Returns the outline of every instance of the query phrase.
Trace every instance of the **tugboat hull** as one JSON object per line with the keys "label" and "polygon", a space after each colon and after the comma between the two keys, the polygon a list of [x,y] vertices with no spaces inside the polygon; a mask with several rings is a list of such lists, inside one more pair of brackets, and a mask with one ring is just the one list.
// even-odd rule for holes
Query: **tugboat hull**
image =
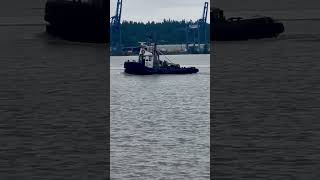
{"label": "tugboat hull", "polygon": [[199,70],[194,67],[185,68],[171,67],[166,68],[166,67],[153,68],[149,68],[145,66],[140,63],[136,62],[125,62],[124,64],[125,72],[129,74],[142,75],[162,74],[188,74],[197,73]]}

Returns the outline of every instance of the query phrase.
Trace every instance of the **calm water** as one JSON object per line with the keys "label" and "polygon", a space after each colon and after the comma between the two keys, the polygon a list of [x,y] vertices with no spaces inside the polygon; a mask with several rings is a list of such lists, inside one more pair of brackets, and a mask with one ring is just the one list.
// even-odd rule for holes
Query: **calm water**
{"label": "calm water", "polygon": [[216,1],[233,15],[263,14],[275,17],[279,19],[286,19],[285,24],[286,32],[277,39],[255,40],[244,42],[218,42],[214,45],[216,54],[213,64],[213,82],[212,86],[213,100],[212,106],[213,114],[213,124],[212,139],[214,176],[218,179],[318,179],[320,158],[319,154],[320,144],[320,75],[320,21],[310,19],[320,18],[318,1],[278,1],[274,3],[249,0],[238,6],[227,6],[228,2]]}
{"label": "calm water", "polygon": [[25,2],[14,0],[0,3],[0,97],[0,179],[102,179],[106,177],[107,167],[106,157],[107,149],[106,131],[107,121],[107,72],[106,49],[104,45],[98,45],[68,42],[48,37],[44,32],[44,26],[38,24],[42,24],[44,1],[31,1]]}
{"label": "calm water", "polygon": [[136,57],[111,57],[111,159],[111,179],[209,179],[209,164],[210,160],[209,133],[209,101],[210,97],[209,80],[210,80],[209,59],[210,55],[180,55],[176,56],[167,56],[176,63],[186,66],[196,66],[201,71],[197,74],[185,75],[160,75],[142,76],[130,75],[123,73],[123,61]]}

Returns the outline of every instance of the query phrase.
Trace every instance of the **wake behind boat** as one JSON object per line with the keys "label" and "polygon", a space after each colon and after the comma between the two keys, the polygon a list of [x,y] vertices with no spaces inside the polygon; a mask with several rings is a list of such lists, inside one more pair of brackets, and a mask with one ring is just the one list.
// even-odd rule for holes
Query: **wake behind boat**
{"label": "wake behind boat", "polygon": [[200,70],[194,67],[180,67],[180,65],[179,64],[175,64],[164,60],[164,61],[160,60],[159,55],[161,52],[157,50],[156,43],[154,43],[152,48],[141,45],[138,61],[133,60],[129,60],[124,63],[125,72],[129,74],[142,75],[163,74],[189,74],[196,73]]}

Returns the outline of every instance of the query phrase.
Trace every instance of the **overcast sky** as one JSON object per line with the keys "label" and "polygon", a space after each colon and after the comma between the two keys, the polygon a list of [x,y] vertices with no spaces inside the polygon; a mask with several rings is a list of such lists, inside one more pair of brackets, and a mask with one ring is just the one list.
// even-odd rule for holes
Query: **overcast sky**
{"label": "overcast sky", "polygon": [[[122,0],[123,4],[122,12],[122,16],[121,20],[127,20],[147,22],[150,21],[161,22],[164,18],[168,19],[181,20],[183,19],[190,20],[190,19],[194,21],[202,17],[203,8],[206,1],[210,3],[210,0]],[[110,17],[115,15],[116,6],[117,0],[110,0]],[[208,22],[210,22],[210,14],[208,9]]]}

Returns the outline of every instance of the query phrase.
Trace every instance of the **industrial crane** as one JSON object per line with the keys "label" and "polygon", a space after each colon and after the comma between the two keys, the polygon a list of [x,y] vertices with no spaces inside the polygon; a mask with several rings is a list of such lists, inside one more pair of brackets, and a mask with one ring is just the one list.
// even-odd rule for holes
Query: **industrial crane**
{"label": "industrial crane", "polygon": [[116,14],[110,18],[110,46],[112,50],[112,51],[116,53],[121,51],[121,23],[122,5],[122,0],[117,0]]}
{"label": "industrial crane", "polygon": [[[208,6],[208,2],[205,2],[202,15],[202,18],[196,21],[196,23],[191,23],[187,24],[186,31],[186,47],[187,51],[194,53],[195,53],[196,49],[195,47],[196,43],[198,44],[198,48],[197,52],[200,53],[201,51],[200,44],[203,43],[204,45],[204,51],[202,52],[206,52],[208,47],[207,42],[207,22]],[[192,33],[193,37],[193,46],[190,50],[189,46],[190,32]]]}
{"label": "industrial crane", "polygon": [[198,22],[200,22],[200,28],[201,26],[203,30],[202,30],[203,32],[204,38],[204,42],[206,45],[207,41],[207,36],[206,38],[207,34],[206,35],[207,31],[207,22],[208,6],[208,1],[207,3],[206,1],[204,6],[202,19]]}

